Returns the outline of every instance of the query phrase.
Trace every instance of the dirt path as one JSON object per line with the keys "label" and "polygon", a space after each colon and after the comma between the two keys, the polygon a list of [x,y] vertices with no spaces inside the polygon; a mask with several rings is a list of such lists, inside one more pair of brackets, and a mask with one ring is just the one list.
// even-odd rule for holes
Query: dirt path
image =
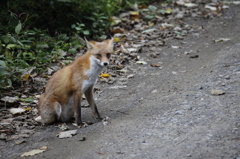
{"label": "dirt path", "polygon": [[[198,18],[185,20],[190,24],[194,24],[204,27],[197,32],[193,32],[182,40],[169,40],[166,47],[156,48],[157,58],[149,57],[152,52],[150,47],[144,47],[140,56],[149,64],[143,65],[130,64],[128,67],[129,72],[136,75],[128,82],[127,87],[116,89],[108,85],[100,85],[103,91],[97,101],[99,109],[102,115],[110,118],[109,122],[106,126],[101,122],[95,122],[86,128],[82,128],[78,130],[78,134],[69,139],[60,139],[55,136],[61,130],[53,126],[46,126],[37,128],[36,133],[29,138],[27,142],[16,146],[14,142],[5,143],[0,141],[1,153],[0,158],[18,158],[24,152],[43,146],[49,147],[45,152],[29,158],[74,159],[128,159],[132,158],[141,159],[152,159],[161,158],[178,159],[182,158],[207,159],[205,158],[217,159],[221,158],[228,159],[240,159],[240,89],[240,43],[239,39],[240,35],[240,6],[231,6],[223,16],[211,20],[207,20]],[[90,109],[86,109],[82,119],[88,122],[92,120]],[[210,93],[211,90],[222,90],[226,94],[214,96]],[[230,38],[231,40],[223,42],[215,42],[212,40],[220,38]],[[149,63],[159,63],[162,67],[151,67]],[[85,141],[79,141],[83,136],[87,137]],[[76,128],[69,125],[72,130]]]}

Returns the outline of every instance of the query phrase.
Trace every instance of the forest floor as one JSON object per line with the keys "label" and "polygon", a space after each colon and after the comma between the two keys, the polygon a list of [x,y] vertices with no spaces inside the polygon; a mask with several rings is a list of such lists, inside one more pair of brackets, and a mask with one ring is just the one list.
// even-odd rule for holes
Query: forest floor
{"label": "forest floor", "polygon": [[[96,94],[96,101],[100,114],[109,117],[107,121],[98,122],[93,119],[90,109],[84,107],[83,120],[92,124],[84,128],[77,128],[70,123],[66,124],[70,130],[78,130],[73,137],[61,139],[55,135],[62,131],[57,125],[37,126],[33,128],[34,133],[28,131],[31,135],[10,141],[0,140],[0,158],[7,159],[19,158],[25,152],[43,147],[44,152],[27,158],[46,159],[128,159],[132,158],[141,159],[154,159],[158,158],[181,159],[185,158],[204,159],[208,158],[215,159],[240,159],[240,42],[240,5],[229,5],[229,8],[224,11],[221,16],[212,18],[190,17],[184,17],[181,22],[183,27],[193,26],[195,31],[188,31],[187,36],[166,39],[164,47],[157,44],[158,36],[162,36],[159,23],[151,27],[143,37],[151,44],[142,46],[138,54],[142,62],[148,63],[140,65],[130,61],[125,67],[126,78],[120,78],[112,84],[98,82],[96,86],[102,90]],[[139,35],[134,33],[129,33],[127,38],[137,36]]]}

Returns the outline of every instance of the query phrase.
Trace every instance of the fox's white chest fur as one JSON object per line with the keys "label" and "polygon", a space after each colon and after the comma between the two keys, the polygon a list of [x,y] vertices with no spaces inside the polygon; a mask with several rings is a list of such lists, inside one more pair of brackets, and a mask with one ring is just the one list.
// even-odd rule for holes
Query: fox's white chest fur
{"label": "fox's white chest fur", "polygon": [[95,56],[90,56],[90,69],[84,72],[87,77],[88,77],[88,79],[83,81],[82,86],[82,92],[84,93],[89,87],[94,85],[96,82],[96,80],[98,76],[102,70],[103,66],[101,66],[101,64],[100,60],[94,57]]}

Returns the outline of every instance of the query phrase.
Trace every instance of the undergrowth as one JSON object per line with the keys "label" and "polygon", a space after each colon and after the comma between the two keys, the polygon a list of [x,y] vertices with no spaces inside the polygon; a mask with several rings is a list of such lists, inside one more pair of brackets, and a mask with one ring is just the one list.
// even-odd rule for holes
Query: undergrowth
{"label": "undergrowth", "polygon": [[127,8],[131,8],[135,2],[142,3],[150,2],[150,0],[70,0],[40,0],[36,1],[32,0],[19,1],[11,0],[2,0],[0,7],[0,91],[4,89],[12,88],[13,84],[21,81],[25,72],[26,72],[30,69],[34,69],[34,71],[40,73],[46,70],[47,66],[58,59],[62,58],[62,52],[69,54],[75,54],[77,50],[84,45],[81,41],[81,37],[89,37],[94,39],[98,39],[103,35],[109,34],[109,29],[111,25],[110,17],[119,14],[119,12]]}

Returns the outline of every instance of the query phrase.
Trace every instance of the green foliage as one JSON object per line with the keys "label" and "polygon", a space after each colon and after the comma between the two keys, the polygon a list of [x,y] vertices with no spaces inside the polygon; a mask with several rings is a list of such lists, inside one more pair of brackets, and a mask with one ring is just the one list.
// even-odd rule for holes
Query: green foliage
{"label": "green foliage", "polygon": [[131,6],[136,2],[145,2],[151,0],[49,0],[1,0],[0,11],[0,89],[11,86],[16,82],[21,81],[23,73],[29,69],[34,67],[36,71],[42,71],[46,69],[47,65],[56,59],[61,57],[61,52],[66,52],[69,54],[74,54],[78,48],[82,45],[79,40],[78,36],[82,37],[87,36],[94,39],[98,39],[102,36],[108,34],[111,23],[109,19],[123,9]]}
{"label": "green foliage", "polygon": [[118,5],[120,0],[50,0],[52,1],[44,0],[40,0],[36,1],[32,0],[17,1],[13,0],[2,0],[0,7],[0,33],[6,32],[5,33],[14,31],[18,34],[22,29],[25,30],[36,28],[43,30],[47,30],[51,35],[55,35],[56,32],[61,33],[68,33],[77,31],[81,36],[89,35],[94,38],[97,38],[103,34],[109,33],[108,32],[110,24],[109,19],[112,15],[116,14],[122,8]]}
{"label": "green foliage", "polygon": [[20,76],[30,68],[35,67],[35,71],[40,72],[46,69],[46,68],[53,60],[57,58],[61,58],[61,52],[75,53],[77,49],[81,47],[82,45],[78,39],[80,37],[74,36],[70,37],[65,34],[61,34],[54,36],[56,37],[51,37],[43,31],[37,29],[25,31],[18,31],[19,23],[15,30],[17,34],[10,34],[4,35],[0,37],[0,45],[1,43],[0,49],[2,53],[0,57],[0,87],[12,86],[12,82],[20,81],[21,77]]}

